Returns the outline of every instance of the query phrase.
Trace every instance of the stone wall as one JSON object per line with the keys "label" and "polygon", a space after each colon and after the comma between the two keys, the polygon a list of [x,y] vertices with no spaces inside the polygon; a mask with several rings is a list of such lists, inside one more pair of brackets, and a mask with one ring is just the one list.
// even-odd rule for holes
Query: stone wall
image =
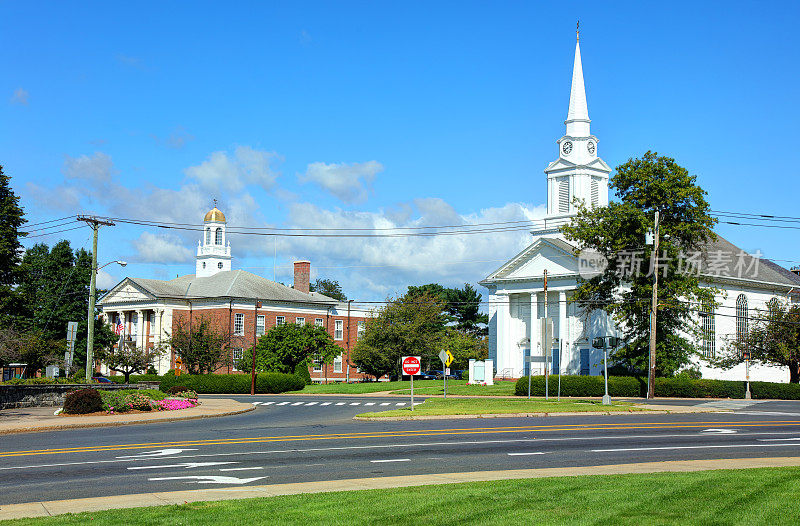
{"label": "stone wall", "polygon": [[0,410],[5,409],[40,406],[45,407],[63,405],[64,398],[67,392],[91,387],[100,390],[141,389],[153,388],[145,384],[39,384],[37,385],[0,385]]}

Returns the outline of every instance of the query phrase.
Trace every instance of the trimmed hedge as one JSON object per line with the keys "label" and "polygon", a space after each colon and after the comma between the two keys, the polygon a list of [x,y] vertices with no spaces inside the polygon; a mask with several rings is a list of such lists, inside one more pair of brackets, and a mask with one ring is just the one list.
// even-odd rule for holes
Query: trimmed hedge
{"label": "trimmed hedge", "polygon": [[63,408],[63,412],[67,414],[86,414],[103,411],[103,402],[100,394],[96,389],[87,388],[68,393],[65,397]]}
{"label": "trimmed hedge", "polygon": [[[744,399],[747,382],[738,381],[681,378],[655,378],[655,393],[656,397],[681,398],[733,398]],[[562,375],[561,392],[562,396],[588,396],[595,397],[604,395],[604,379],[603,375],[593,376],[586,376]],[[761,382],[751,382],[751,395],[753,399],[769,399],[800,400],[800,384]],[[647,378],[609,376],[609,395],[617,397],[645,397],[647,388]],[[544,376],[538,375],[531,378],[531,395],[544,396]],[[527,396],[528,378],[524,377],[517,380],[514,393],[518,396]],[[549,375],[549,394],[556,393],[558,386],[558,375]]]}
{"label": "trimmed hedge", "polygon": [[[225,394],[250,394],[251,376],[247,374],[207,374],[201,375],[166,376],[161,379],[160,389],[166,392],[175,386],[181,386],[202,394],[220,393]],[[261,373],[256,375],[256,393],[282,393],[288,391],[302,390],[306,385],[304,380],[298,376],[284,373]]]}
{"label": "trimmed hedge", "polygon": [[[156,374],[146,374],[142,375],[131,375],[129,381],[131,383],[135,383],[143,381],[161,381],[163,378],[163,376]],[[109,376],[105,377],[113,382],[121,384],[124,383],[124,375],[116,375],[114,376]]]}

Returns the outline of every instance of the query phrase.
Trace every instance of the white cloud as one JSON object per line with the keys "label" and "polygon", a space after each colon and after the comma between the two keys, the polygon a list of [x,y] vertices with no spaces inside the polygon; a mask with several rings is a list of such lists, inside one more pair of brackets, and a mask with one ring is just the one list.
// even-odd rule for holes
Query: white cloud
{"label": "white cloud", "polygon": [[328,164],[321,162],[309,163],[305,174],[298,175],[301,182],[315,182],[328,192],[343,201],[349,203],[360,203],[366,201],[372,182],[377,174],[383,171],[383,165],[375,160],[362,163],[334,163]]}
{"label": "white cloud", "polygon": [[75,158],[70,156],[66,156],[62,169],[66,179],[78,179],[97,184],[104,184],[110,182],[115,171],[111,157],[104,153],[100,152],[96,152],[90,156],[85,155]]}
{"label": "white cloud", "polygon": [[133,245],[137,252],[137,259],[142,262],[155,263],[184,263],[191,262],[193,254],[187,247],[183,245],[180,239],[175,236],[160,234],[153,234],[149,232],[143,232],[138,239],[133,241]]}
{"label": "white cloud", "polygon": [[99,269],[97,273],[96,280],[96,287],[99,289],[109,289],[116,285],[120,280],[114,277],[103,269]]}
{"label": "white cloud", "polygon": [[176,126],[166,138],[162,138],[156,135],[152,135],[153,138],[157,143],[172,149],[181,149],[189,142],[196,138],[191,134],[182,126]]}
{"label": "white cloud", "polygon": [[10,97],[10,102],[13,104],[23,105],[27,106],[29,103],[29,92],[24,89],[20,87],[15,90],[11,98]]}
{"label": "white cloud", "polygon": [[197,166],[190,167],[185,170],[186,175],[195,180],[206,189],[219,191],[224,190],[234,192],[239,191],[249,184],[254,184],[260,186],[266,190],[271,190],[276,183],[277,175],[271,168],[271,163],[280,157],[274,152],[270,152],[254,149],[248,146],[240,146],[235,149],[233,155],[220,151],[212,153],[207,160]]}

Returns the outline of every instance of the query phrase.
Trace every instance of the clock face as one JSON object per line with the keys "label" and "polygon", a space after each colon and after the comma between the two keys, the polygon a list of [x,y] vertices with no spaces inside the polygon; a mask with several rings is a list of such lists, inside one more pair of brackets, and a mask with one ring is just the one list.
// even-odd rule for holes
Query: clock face
{"label": "clock face", "polygon": [[587,145],[588,152],[592,155],[594,155],[596,150],[595,144],[591,141],[589,141]]}
{"label": "clock face", "polygon": [[572,142],[568,141],[565,141],[562,145],[562,151],[564,155],[568,155],[571,153],[573,146]]}

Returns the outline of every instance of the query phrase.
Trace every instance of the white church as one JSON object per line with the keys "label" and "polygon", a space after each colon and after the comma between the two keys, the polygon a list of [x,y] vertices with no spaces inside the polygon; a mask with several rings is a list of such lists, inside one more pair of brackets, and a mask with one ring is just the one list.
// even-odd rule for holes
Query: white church
{"label": "white church", "polygon": [[[610,167],[599,157],[598,140],[591,132],[579,46],[577,41],[565,135],[558,139],[558,158],[545,168],[547,183],[547,212],[543,227],[532,231],[532,241],[528,246],[479,283],[489,289],[489,357],[496,365],[495,377],[508,379],[545,372],[544,353],[540,341],[539,321],[547,316],[553,323],[551,372],[576,375],[602,375],[603,351],[591,346],[594,337],[618,334],[612,321],[601,311],[585,313],[569,300],[580,283],[578,249],[560,233],[560,226],[566,224],[576,215],[575,198],[591,206],[607,206]],[[763,309],[771,301],[797,301],[800,290],[800,276],[768,260],[751,256],[720,237],[705,248],[706,254],[719,254],[715,268],[700,268],[701,283],[715,286],[722,293],[716,297],[718,306],[701,315],[702,335],[696,346],[700,352],[694,360],[704,378],[745,380],[744,364],[725,371],[710,367],[707,360],[716,356],[737,332],[746,331],[755,309]],[[750,380],[789,382],[788,367],[750,366]],[[543,292],[545,270],[547,274],[547,298]],[[532,363],[525,359],[534,356]]]}

